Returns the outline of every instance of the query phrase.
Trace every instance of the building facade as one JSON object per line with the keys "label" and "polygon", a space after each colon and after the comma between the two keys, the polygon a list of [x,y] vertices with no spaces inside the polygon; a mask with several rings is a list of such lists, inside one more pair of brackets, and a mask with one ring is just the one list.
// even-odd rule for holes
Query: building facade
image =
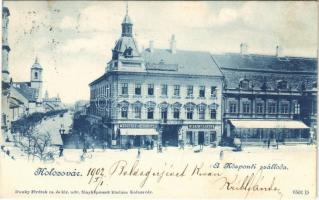
{"label": "building facade", "polygon": [[187,51],[176,49],[176,41],[173,35],[168,49],[155,49],[152,41],[149,48],[141,52],[138,49],[132,33],[133,24],[127,13],[122,23],[122,33],[112,52],[112,59],[107,65],[105,73],[90,84],[90,121],[99,127],[101,137],[114,147],[145,146],[152,144],[176,146],[181,145],[216,145],[221,140],[222,122],[221,118],[222,88],[223,78],[221,72],[209,52]]}
{"label": "building facade", "polygon": [[8,8],[3,6],[2,11],[2,82],[1,107],[1,132],[6,133],[10,130],[11,124],[10,120],[9,119],[10,111],[9,107],[10,93],[10,83],[9,64],[8,66],[10,48],[8,42],[8,31],[9,19],[10,13]]}
{"label": "building facade", "polygon": [[280,47],[276,48],[276,56],[264,55],[248,54],[246,44],[241,44],[241,53],[237,53],[218,55],[213,55],[216,62],[220,67],[225,77],[225,82],[223,90],[223,118],[224,122],[223,137],[227,140],[236,137],[241,137],[242,143],[246,144],[263,145],[270,140],[285,143],[308,143],[310,139],[313,139],[316,132],[317,94],[317,59],[312,58],[292,57],[283,56],[280,52]]}

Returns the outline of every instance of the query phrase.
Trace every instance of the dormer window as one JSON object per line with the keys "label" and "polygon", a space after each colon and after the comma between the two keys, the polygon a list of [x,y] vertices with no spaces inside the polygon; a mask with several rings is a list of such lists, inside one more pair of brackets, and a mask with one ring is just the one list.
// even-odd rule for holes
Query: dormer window
{"label": "dormer window", "polygon": [[248,79],[243,79],[241,80],[239,85],[241,89],[249,89],[250,88],[249,81]]}
{"label": "dormer window", "polygon": [[124,57],[133,57],[132,53],[133,51],[134,50],[130,47],[129,47],[125,49],[124,53]]}
{"label": "dormer window", "polygon": [[283,90],[288,88],[288,86],[287,81],[282,80],[278,80],[280,81],[277,81],[277,89],[279,89]]}

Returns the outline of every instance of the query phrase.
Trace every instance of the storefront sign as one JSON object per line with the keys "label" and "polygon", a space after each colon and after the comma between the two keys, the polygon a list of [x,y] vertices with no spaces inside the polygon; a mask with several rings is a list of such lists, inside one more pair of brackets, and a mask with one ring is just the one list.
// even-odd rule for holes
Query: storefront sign
{"label": "storefront sign", "polygon": [[188,127],[188,129],[214,129],[215,127],[215,125],[211,124],[189,124]]}
{"label": "storefront sign", "polygon": [[138,124],[132,123],[128,123],[126,124],[119,124],[119,128],[131,128],[131,129],[135,128],[140,129],[146,128],[150,129],[148,128],[154,128],[155,130],[156,126],[155,124]]}

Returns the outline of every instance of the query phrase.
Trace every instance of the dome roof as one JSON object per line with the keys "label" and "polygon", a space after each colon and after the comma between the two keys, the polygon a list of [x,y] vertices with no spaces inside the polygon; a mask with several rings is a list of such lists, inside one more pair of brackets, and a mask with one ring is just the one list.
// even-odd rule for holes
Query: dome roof
{"label": "dome roof", "polygon": [[139,56],[139,54],[136,42],[135,42],[134,38],[130,37],[121,37],[116,43],[116,44],[113,50],[114,51],[118,52],[123,53],[128,49],[131,48],[131,54],[133,57],[138,56]]}

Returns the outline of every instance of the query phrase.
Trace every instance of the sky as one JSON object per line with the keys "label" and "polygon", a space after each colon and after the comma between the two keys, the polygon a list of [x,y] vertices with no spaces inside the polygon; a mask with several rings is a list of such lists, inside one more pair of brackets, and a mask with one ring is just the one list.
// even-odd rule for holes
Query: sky
{"label": "sky", "polygon": [[[9,44],[11,49],[9,57],[9,63],[10,73],[14,81],[30,81],[30,69],[36,56],[43,68],[43,88],[49,92],[49,96],[54,96],[58,94],[64,103],[71,103],[81,99],[89,99],[89,88],[88,84],[103,74],[107,63],[111,58],[111,51],[121,33],[121,23],[124,17],[126,8],[126,2],[118,1],[114,2],[108,1],[8,1],[3,3],[10,9],[9,28]],[[177,42],[177,49],[208,51],[212,53],[239,52],[240,43],[245,42],[248,46],[248,53],[274,55],[276,45],[281,45],[284,55],[294,56],[317,57],[317,31],[318,17],[316,2],[270,2],[266,1],[260,2],[253,1],[245,2],[211,2],[207,1],[169,2],[138,2],[128,1],[129,15],[133,22],[133,31],[140,50],[148,47],[149,41],[153,39],[155,48],[168,48],[171,35],[175,34]]]}

